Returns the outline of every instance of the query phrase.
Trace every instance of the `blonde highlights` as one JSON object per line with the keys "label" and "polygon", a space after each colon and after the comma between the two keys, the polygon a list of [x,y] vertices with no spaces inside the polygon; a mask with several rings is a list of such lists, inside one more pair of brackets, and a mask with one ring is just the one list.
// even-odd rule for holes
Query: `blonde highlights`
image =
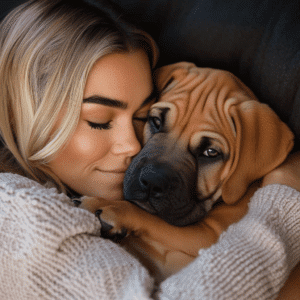
{"label": "blonde highlights", "polygon": [[[0,171],[12,171],[29,176],[42,183],[50,179],[63,186],[46,165],[64,145],[75,129],[79,118],[85,84],[89,72],[96,61],[105,55],[116,52],[130,51],[136,48],[143,48],[148,54],[153,67],[157,59],[157,49],[155,43],[150,36],[121,20],[115,12],[109,8],[100,8],[89,5],[85,1],[69,0],[39,0],[28,2],[16,8],[3,20],[0,26],[0,131],[4,146],[0,161]],[[57,129],[53,130],[54,125],[62,109],[64,113],[62,120]]]}

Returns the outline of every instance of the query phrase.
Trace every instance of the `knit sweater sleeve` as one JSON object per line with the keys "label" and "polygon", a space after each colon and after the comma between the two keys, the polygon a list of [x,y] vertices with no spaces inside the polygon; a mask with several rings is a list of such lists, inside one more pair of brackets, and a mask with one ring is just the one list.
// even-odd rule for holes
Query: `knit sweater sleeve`
{"label": "knit sweater sleeve", "polygon": [[282,185],[269,185],[257,191],[251,200],[248,213],[241,221],[230,226],[227,231],[222,234],[218,242],[208,249],[200,249],[198,258],[185,268],[162,283],[157,298],[161,300],[205,299],[216,300],[231,299],[229,300],[275,299],[288,276],[290,272],[300,260],[300,193],[292,188]]}
{"label": "knit sweater sleeve", "polygon": [[75,300],[79,299],[90,300],[118,300],[149,299],[152,286],[152,280],[144,267],[136,260],[117,245],[99,237],[100,229],[99,222],[95,216],[84,210],[74,207],[69,198],[63,194],[59,194],[55,188],[46,188],[31,180],[14,174],[2,173],[0,179],[0,299],[15,300],[49,299],[54,300]]}
{"label": "knit sweater sleeve", "polygon": [[[145,268],[135,259],[120,247],[99,237],[100,227],[98,219],[88,212],[73,206],[68,197],[54,189],[46,188],[33,181],[20,176],[6,173],[0,176],[0,299],[13,300],[51,299],[118,300],[149,300],[153,289],[153,282]],[[252,198],[248,214],[239,222],[231,226],[220,238],[219,242],[208,249],[201,250],[197,259],[181,271],[162,283],[156,298],[161,300],[232,299],[274,299],[285,281],[290,271],[300,261],[300,193],[286,186],[272,185],[259,190]]]}

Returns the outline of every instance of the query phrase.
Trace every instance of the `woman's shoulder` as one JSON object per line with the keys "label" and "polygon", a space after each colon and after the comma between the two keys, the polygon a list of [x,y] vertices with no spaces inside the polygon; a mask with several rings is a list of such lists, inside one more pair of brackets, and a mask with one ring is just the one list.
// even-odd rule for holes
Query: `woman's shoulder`
{"label": "woman's shoulder", "polygon": [[33,180],[23,176],[11,173],[0,173],[0,210],[4,218],[9,217],[12,222],[16,220],[20,226],[20,218],[28,225],[26,220],[30,220],[32,226],[39,229],[44,228],[50,222],[52,227],[58,228],[60,232],[62,227],[66,229],[59,233],[63,237],[73,234],[74,230],[87,232],[87,226],[91,232],[99,232],[99,220],[89,212],[85,210],[77,208],[69,197],[65,194],[58,191],[55,187],[47,185],[43,185]]}
{"label": "woman's shoulder", "polygon": [[20,201],[19,199],[26,199],[27,202],[33,201],[46,204],[50,199],[52,203],[53,202],[57,202],[64,203],[68,205],[73,204],[69,197],[65,194],[58,191],[56,187],[52,184],[48,184],[43,185],[32,179],[17,174],[11,173],[0,173],[0,201],[7,201],[11,202]]}
{"label": "woman's shoulder", "polygon": [[27,193],[37,193],[42,192],[47,194],[49,193],[54,194],[52,193],[59,194],[59,191],[55,188],[54,184],[48,183],[44,185],[43,185],[36,181],[27,177],[18,174],[12,173],[7,173],[9,172],[5,173],[0,173],[0,192],[8,192],[9,194],[13,194],[16,192],[22,191],[27,191]]}
{"label": "woman's shoulder", "polygon": [[1,173],[0,174],[0,186],[12,186],[19,187],[32,186],[39,187],[37,186],[43,187],[42,185],[35,181],[24,176],[19,175],[17,174],[5,172]]}

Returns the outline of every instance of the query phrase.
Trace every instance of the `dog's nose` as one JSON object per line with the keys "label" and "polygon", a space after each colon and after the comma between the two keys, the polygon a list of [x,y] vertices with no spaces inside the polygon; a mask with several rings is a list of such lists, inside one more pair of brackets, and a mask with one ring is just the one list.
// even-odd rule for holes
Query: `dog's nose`
{"label": "dog's nose", "polygon": [[142,167],[140,171],[139,180],[140,187],[143,191],[147,193],[148,197],[153,197],[157,198],[161,197],[170,191],[172,184],[174,184],[174,173],[170,166],[161,163],[159,164],[148,164]]}

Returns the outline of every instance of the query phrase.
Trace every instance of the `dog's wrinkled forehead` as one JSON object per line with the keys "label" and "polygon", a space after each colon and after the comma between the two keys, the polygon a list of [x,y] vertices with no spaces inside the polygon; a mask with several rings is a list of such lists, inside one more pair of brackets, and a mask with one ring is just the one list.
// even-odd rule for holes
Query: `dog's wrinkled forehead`
{"label": "dog's wrinkled forehead", "polygon": [[189,144],[194,140],[201,143],[201,136],[211,138],[228,147],[230,157],[227,162],[230,170],[222,189],[222,196],[225,202],[232,203],[241,197],[250,183],[262,177],[282,162],[293,146],[293,134],[287,126],[280,119],[272,109],[265,104],[259,102],[251,90],[232,74],[221,70],[196,67],[193,63],[181,62],[160,68],[155,75],[155,82],[160,95],[159,102],[153,106],[149,113],[148,124],[145,128],[145,141],[150,137],[158,133],[162,134],[165,132],[174,134],[181,142],[185,139],[189,139]]}
{"label": "dog's wrinkled forehead", "polygon": [[204,131],[216,132],[228,135],[234,137],[235,132],[234,124],[228,113],[231,106],[250,99],[256,99],[250,89],[245,86],[242,82],[230,73],[225,71],[206,68],[199,68],[190,63],[179,63],[174,65],[173,69],[169,67],[159,69],[156,75],[156,82],[160,95],[159,102],[152,107],[152,114],[162,117],[168,115],[167,121],[169,129],[176,131],[179,136],[185,130],[185,136],[191,136],[193,132]]}

